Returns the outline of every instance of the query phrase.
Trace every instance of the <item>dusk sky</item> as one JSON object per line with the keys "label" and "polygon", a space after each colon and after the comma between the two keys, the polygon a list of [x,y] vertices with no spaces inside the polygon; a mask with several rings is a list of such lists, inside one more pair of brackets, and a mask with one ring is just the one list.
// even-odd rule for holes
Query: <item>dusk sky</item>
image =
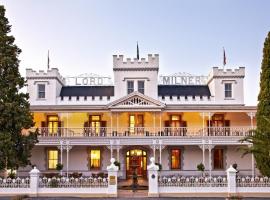
{"label": "dusk sky", "polygon": [[124,0],[98,0],[94,1],[78,0],[49,0],[43,1],[39,0],[0,0],[7,10],[6,14],[12,27],[12,33],[16,39],[16,44],[22,49],[20,69],[21,73],[25,76],[25,68],[31,68],[38,70],[47,70],[47,51],[50,50],[50,67],[57,67],[64,76],[73,76],[85,73],[92,73],[112,76],[112,54],[122,54],[126,57],[136,57],[136,42],[139,41],[140,57],[146,57],[150,53],[160,55],[160,74],[169,75],[179,72],[185,72],[197,75],[207,75],[213,66],[222,67],[223,57],[223,46],[226,50],[227,62],[226,68],[236,68],[242,66],[246,66],[245,91],[245,101],[247,105],[256,105],[259,88],[259,78],[264,40],[270,28],[270,1],[266,0],[228,0],[224,1],[218,0],[199,1],[191,0],[166,0],[162,1]]}

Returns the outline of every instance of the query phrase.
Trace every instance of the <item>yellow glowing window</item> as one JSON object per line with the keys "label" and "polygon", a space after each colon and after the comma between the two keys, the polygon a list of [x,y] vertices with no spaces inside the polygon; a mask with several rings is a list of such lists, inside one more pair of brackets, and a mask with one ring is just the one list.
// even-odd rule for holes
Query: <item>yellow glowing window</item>
{"label": "yellow glowing window", "polygon": [[100,121],[100,116],[98,115],[93,115],[92,117],[91,115],[91,120],[94,121]]}
{"label": "yellow glowing window", "polygon": [[180,169],[181,167],[181,159],[180,161],[181,151],[178,149],[175,149],[171,150],[171,168],[174,169]]}
{"label": "yellow glowing window", "polygon": [[171,118],[172,121],[179,121],[180,120],[180,116],[178,115],[172,115]]}
{"label": "yellow glowing window", "polygon": [[48,119],[48,121],[58,121],[58,116],[49,116]]}
{"label": "yellow glowing window", "polygon": [[100,167],[100,159],[101,161],[100,154],[101,156],[100,150],[90,150],[90,168],[93,169],[99,169]]}
{"label": "yellow glowing window", "polygon": [[56,169],[56,166],[58,162],[58,150],[49,150],[48,153],[48,169]]}

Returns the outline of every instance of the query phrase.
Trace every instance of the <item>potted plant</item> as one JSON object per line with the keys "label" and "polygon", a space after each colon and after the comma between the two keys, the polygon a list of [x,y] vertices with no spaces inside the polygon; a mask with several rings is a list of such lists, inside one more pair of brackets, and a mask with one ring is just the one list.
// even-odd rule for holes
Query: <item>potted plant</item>
{"label": "potted plant", "polygon": [[59,163],[57,163],[56,168],[57,171],[61,171],[63,168],[63,164]]}
{"label": "potted plant", "polygon": [[119,167],[118,168],[120,171],[121,163],[119,161],[115,161],[114,164],[114,165]]}
{"label": "potted plant", "polygon": [[201,163],[197,165],[197,170],[202,172],[202,176],[204,176],[205,165],[204,167],[203,163]]}

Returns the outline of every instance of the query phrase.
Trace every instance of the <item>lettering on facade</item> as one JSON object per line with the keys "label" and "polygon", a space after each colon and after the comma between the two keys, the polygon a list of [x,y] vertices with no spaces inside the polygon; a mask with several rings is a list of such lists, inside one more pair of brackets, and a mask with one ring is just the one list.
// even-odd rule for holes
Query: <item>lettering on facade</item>
{"label": "lettering on facade", "polygon": [[166,76],[161,75],[159,78],[159,84],[164,85],[206,85],[207,83],[207,76],[197,76],[184,73],[183,74],[179,73],[174,75]]}
{"label": "lettering on facade", "polygon": [[93,74],[85,74],[75,77],[66,77],[66,79],[67,85],[72,86],[99,86],[112,85],[112,81],[110,77],[104,77]]}

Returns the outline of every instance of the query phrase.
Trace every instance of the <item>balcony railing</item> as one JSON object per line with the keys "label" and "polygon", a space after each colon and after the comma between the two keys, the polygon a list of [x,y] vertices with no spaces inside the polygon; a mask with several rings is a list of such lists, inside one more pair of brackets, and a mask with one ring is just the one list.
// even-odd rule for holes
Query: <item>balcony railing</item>
{"label": "balcony railing", "polygon": [[244,127],[212,127],[208,128],[196,127],[176,127],[178,128],[170,127],[119,127],[115,128],[107,127],[101,127],[95,128],[91,127],[77,128],[66,128],[60,127],[62,128],[53,129],[46,127],[39,127],[39,133],[40,137],[146,137],[150,136],[171,137],[177,136],[186,137],[203,137],[226,136],[232,136],[243,137],[248,136],[252,134],[251,128],[249,125]]}

